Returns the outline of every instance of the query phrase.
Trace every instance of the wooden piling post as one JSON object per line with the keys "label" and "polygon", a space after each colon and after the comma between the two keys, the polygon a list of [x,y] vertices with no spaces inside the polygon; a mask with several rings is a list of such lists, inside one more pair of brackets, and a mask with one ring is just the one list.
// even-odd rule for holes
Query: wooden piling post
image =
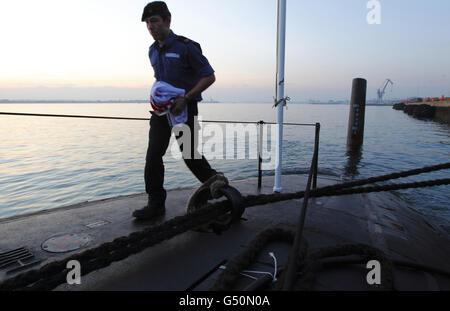
{"label": "wooden piling post", "polygon": [[366,100],[367,80],[360,78],[354,78],[352,85],[352,92],[350,106],[350,111],[348,125],[347,146],[347,150],[352,150],[357,149],[361,147],[363,143],[364,132],[365,112]]}

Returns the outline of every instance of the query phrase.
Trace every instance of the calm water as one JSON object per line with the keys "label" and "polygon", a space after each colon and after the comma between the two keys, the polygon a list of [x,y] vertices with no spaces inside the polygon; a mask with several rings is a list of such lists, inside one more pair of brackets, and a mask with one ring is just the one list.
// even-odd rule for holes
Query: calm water
{"label": "calm water", "polygon": [[[0,116],[0,218],[35,211],[63,206],[115,196],[145,192],[143,176],[149,125],[147,121],[133,121],[34,117]],[[450,158],[450,125],[416,120],[403,113],[387,107],[367,107],[366,114],[365,143],[359,160],[355,165],[346,154],[346,140],[349,105],[300,105],[290,104],[285,114],[285,122],[308,123],[321,122],[319,172],[340,181],[355,178],[363,178],[447,162]],[[149,118],[148,104],[0,104],[0,111],[64,114],[117,116]],[[449,186],[443,186],[425,189],[405,190],[397,192],[407,205],[423,213],[446,229],[450,228]],[[283,170],[287,173],[304,173],[309,170],[314,140],[314,127],[285,127]],[[221,104],[200,104],[200,113],[204,120],[276,121],[275,111],[270,104]],[[247,155],[245,159],[213,159],[209,162],[218,170],[224,172],[230,179],[236,179],[257,176],[257,161]],[[166,172],[165,185],[168,189],[199,184],[181,160],[173,158],[170,146],[165,158]],[[407,178],[400,181],[406,182],[448,177],[448,170]],[[220,125],[225,133],[226,125]]]}

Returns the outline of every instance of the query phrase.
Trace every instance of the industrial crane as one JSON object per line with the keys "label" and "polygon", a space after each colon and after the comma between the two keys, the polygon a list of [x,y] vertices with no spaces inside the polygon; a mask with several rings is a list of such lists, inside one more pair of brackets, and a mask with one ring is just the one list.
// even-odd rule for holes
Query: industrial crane
{"label": "industrial crane", "polygon": [[385,93],[385,90],[388,84],[391,83],[393,86],[393,82],[389,79],[386,79],[386,80],[382,85],[377,91],[378,98],[377,100],[377,104],[380,105],[383,103],[382,100],[383,97]]}

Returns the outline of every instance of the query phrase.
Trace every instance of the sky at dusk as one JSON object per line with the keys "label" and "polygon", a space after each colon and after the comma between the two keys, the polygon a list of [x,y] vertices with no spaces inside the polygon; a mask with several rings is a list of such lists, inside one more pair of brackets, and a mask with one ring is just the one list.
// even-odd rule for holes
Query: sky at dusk
{"label": "sky at dusk", "polygon": [[[416,96],[450,96],[450,0],[380,0],[381,7],[380,24],[369,24],[366,17],[370,11],[365,0],[287,0],[286,65],[285,92],[293,101],[322,100],[349,100],[352,78],[360,77],[368,80],[368,98],[376,98],[376,91],[388,77],[395,85],[387,88],[385,98],[400,98]],[[21,0],[0,0],[0,99],[78,99],[83,100],[146,99],[154,81],[153,72],[148,59],[148,47],[154,42],[141,19],[142,10],[148,1],[134,0]],[[199,42],[216,73],[216,83],[204,93],[204,98],[234,102],[245,101],[272,102],[275,90],[277,0],[166,0],[172,15],[171,30]]]}

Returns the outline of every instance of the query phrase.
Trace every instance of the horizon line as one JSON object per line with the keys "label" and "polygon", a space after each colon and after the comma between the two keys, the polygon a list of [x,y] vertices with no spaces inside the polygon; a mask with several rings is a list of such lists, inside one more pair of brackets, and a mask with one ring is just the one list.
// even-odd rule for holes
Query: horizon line
{"label": "horizon line", "polygon": [[[108,100],[92,99],[89,100],[67,99],[5,99],[0,99],[0,103],[6,104],[11,103],[56,103],[54,104],[61,103],[103,103],[149,103],[149,101],[144,99],[112,99]],[[311,100],[295,101],[290,101],[289,104],[349,104],[350,100]],[[236,101],[220,101],[214,100],[212,101],[204,100],[198,103],[220,103],[224,104],[231,103],[229,104],[238,103],[253,103],[270,104],[274,103],[271,101],[250,100]],[[394,101],[403,100],[399,98],[385,100],[385,102],[393,103]],[[370,103],[376,101],[376,99],[369,99],[365,102]]]}

